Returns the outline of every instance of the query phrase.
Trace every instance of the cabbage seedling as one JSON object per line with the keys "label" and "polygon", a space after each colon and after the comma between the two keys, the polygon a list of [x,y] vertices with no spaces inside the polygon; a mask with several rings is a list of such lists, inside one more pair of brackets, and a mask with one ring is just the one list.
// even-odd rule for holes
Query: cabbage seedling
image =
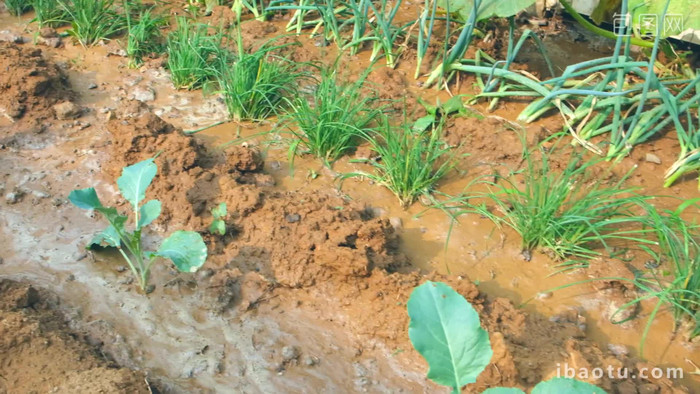
{"label": "cabbage seedling", "polygon": [[[407,308],[410,319],[409,330],[409,338],[414,347],[425,359],[429,365],[427,377],[437,383],[451,388],[453,394],[460,394],[462,386],[476,382],[477,378],[490,362],[493,353],[487,331],[482,328],[477,312],[467,300],[445,283],[428,281],[414,289],[407,303]],[[566,393],[571,394],[606,394],[603,390],[591,384],[567,378],[556,378],[541,382],[534,387],[530,394]],[[525,394],[521,389],[497,387],[486,390],[483,394]]]}
{"label": "cabbage seedling", "polygon": [[142,229],[154,221],[161,214],[161,201],[153,200],[140,204],[145,198],[145,192],[157,172],[157,166],[152,158],[124,168],[117,182],[121,194],[132,206],[134,229],[130,233],[126,228],[127,216],[119,214],[116,208],[103,206],[94,188],[89,188],[72,191],[68,198],[78,208],[94,210],[102,214],[111,223],[105,230],[95,235],[87,246],[88,250],[96,246],[117,248],[128,264],[143,291],[146,287],[151,266],[157,257],[171,259],[180,272],[196,272],[204,263],[207,257],[207,249],[201,236],[194,231],[176,231],[163,241],[157,251],[144,251],[141,242]]}
{"label": "cabbage seedling", "polygon": [[225,202],[222,202],[216,207],[211,210],[213,220],[209,228],[209,232],[212,234],[218,234],[224,236],[226,232],[226,227],[225,218],[227,214],[227,206]]}

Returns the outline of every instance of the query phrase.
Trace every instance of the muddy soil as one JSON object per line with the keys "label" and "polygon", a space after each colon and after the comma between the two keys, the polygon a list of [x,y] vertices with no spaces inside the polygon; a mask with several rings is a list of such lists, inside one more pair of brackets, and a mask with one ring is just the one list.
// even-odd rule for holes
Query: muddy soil
{"label": "muddy soil", "polygon": [[[123,68],[124,60],[113,56],[115,44],[85,52],[67,42],[66,47],[26,57],[37,60],[25,68],[54,70],[49,89],[25,98],[24,115],[46,120],[40,133],[22,122],[0,123],[0,160],[2,277],[21,279],[59,294],[70,319],[68,325],[55,324],[62,333],[78,330],[116,365],[144,371],[165,392],[346,392],[435,392],[438,388],[424,378],[426,366],[408,342],[405,303],[412,289],[427,279],[446,281],[475,305],[491,338],[495,356],[477,383],[466,388],[468,393],[499,385],[527,388],[555,374],[557,363],[578,367],[627,367],[634,372],[647,365],[627,348],[601,335],[593,335],[603,313],[593,313],[613,297],[619,301],[625,294],[612,284],[598,288],[599,294],[587,295],[588,308],[572,306],[573,293],[543,297],[546,307],[519,309],[512,303],[551,286],[539,282],[549,273],[547,263],[524,270],[514,237],[496,237],[484,223],[455,230],[458,238],[468,240],[452,246],[449,276],[440,257],[449,223],[445,217],[412,218],[418,209],[402,213],[387,193],[352,181],[339,192],[326,169],[318,182],[303,177],[314,165],[300,161],[296,177],[290,177],[284,153],[267,150],[260,140],[223,146],[219,143],[269,126],[229,125],[190,137],[180,127],[191,129],[222,119],[223,111],[217,98],[172,91],[162,69],[146,67],[138,72]],[[155,291],[141,295],[116,254],[84,252],[83,244],[106,223],[65,203],[71,189],[95,186],[103,200],[125,209],[114,185],[122,167],[157,154],[159,172],[146,198],[160,198],[164,211],[147,236],[149,246],[178,228],[204,232],[211,256],[199,274],[179,274],[166,264],[157,265],[151,276]],[[464,167],[477,174],[504,163],[519,164],[519,141],[508,129],[513,107],[499,110],[498,117],[458,119],[448,126],[447,140],[474,153]],[[419,108],[408,71],[379,68],[371,77],[383,98],[407,97],[408,104]],[[591,381],[611,392],[691,392],[675,380],[609,379]],[[210,209],[222,201],[228,203],[227,236],[212,236],[205,232],[211,218]],[[251,22],[245,34],[250,46],[280,29]],[[79,119],[57,119],[54,106],[70,99],[80,107]],[[5,44],[0,47],[0,69],[8,68],[12,56],[34,46]],[[528,141],[540,140],[561,125],[555,118],[533,127]],[[299,56],[318,59],[332,57],[334,52],[305,41]],[[8,92],[20,92],[26,76],[4,83]],[[696,353],[675,343],[680,352],[673,365]],[[446,183],[447,191],[464,185],[453,178]],[[690,190],[686,185],[673,190],[682,196]],[[657,356],[655,365],[666,365],[667,360]],[[665,163],[673,156],[659,151]],[[61,383],[62,372],[50,378]],[[336,170],[352,165],[341,161]],[[647,175],[659,172],[652,165]]]}
{"label": "muddy soil", "polygon": [[54,295],[29,285],[7,280],[0,280],[0,351],[3,356],[0,362],[0,393],[54,392],[131,393],[145,394],[153,392],[144,373],[120,367],[100,353],[99,344],[91,343],[79,333],[68,331],[65,316],[58,311],[59,306]]}

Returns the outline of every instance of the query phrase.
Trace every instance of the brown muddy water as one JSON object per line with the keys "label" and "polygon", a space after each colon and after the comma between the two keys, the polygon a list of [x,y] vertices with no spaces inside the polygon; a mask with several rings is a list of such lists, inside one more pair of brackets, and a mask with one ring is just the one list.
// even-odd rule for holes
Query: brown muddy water
{"label": "brown muddy water", "polygon": [[[65,197],[71,189],[95,186],[101,195],[115,196],[114,180],[100,176],[111,138],[103,126],[104,120],[130,96],[153,92],[156,100],[149,102],[157,115],[186,131],[225,120],[225,109],[216,96],[202,97],[201,92],[174,91],[163,68],[125,69],[122,57],[107,55],[116,45],[87,50],[71,45],[61,49],[45,51],[67,71],[71,88],[78,93],[75,103],[90,109],[76,125],[57,122],[42,134],[32,130],[1,136],[4,149],[0,153],[3,193],[21,189],[25,197],[13,205],[3,201],[0,213],[0,277],[23,280],[56,293],[61,298],[73,329],[87,331],[118,364],[147,372],[165,392],[434,392],[437,388],[423,378],[426,367],[378,340],[368,345],[337,321],[324,318],[301,302],[312,303],[313,293],[304,294],[281,291],[268,300],[262,295],[252,312],[233,309],[221,315],[209,310],[209,297],[195,287],[200,276],[209,275],[207,270],[193,276],[173,272],[163,264],[155,266],[152,276],[158,290],[146,297],[133,289],[117,255],[85,253],[83,246],[105,223],[65,203]],[[598,276],[614,276],[615,270],[603,261],[593,263],[596,270],[553,275],[556,263],[541,253],[524,262],[516,233],[495,228],[491,222],[474,215],[463,216],[450,232],[452,223],[444,213],[417,204],[404,211],[390,192],[361,180],[346,180],[339,190],[335,174],[365,168],[344,158],[330,170],[311,159],[298,158],[292,177],[284,146],[269,143],[275,133],[246,139],[246,144],[262,147],[265,153],[265,171],[274,177],[277,192],[336,193],[372,208],[381,217],[389,218],[400,235],[400,249],[419,270],[468,277],[489,297],[504,297],[523,305],[523,311],[551,318],[573,310],[582,317],[584,334],[602,349],[625,347],[633,355],[638,355],[639,342],[650,305],[645,304],[639,318],[623,325],[612,324],[609,317],[625,300],[601,285],[580,285],[548,293],[549,289]],[[699,362],[697,345],[672,334],[672,318],[666,310],[653,323],[646,343],[644,358],[654,365],[694,370],[686,360]],[[640,158],[650,150],[661,156],[665,166],[675,157],[674,142],[666,139],[641,147],[623,166],[640,166],[633,181],[644,186],[647,193],[662,193],[689,198],[697,196],[692,180],[667,191],[660,188],[662,170]],[[503,119],[514,119],[520,106],[512,103],[498,110],[467,148],[500,145],[514,126]],[[197,137],[213,148],[274,128],[274,121],[261,125],[227,123],[198,133]],[[479,154],[489,154],[476,148],[455,173],[440,185],[441,192],[457,195],[482,169]],[[0,26],[20,33],[25,26],[3,14]],[[681,383],[700,391],[700,378],[687,373]],[[439,96],[434,91],[419,91],[430,102]],[[419,92],[411,77],[403,91]],[[14,128],[5,118],[0,118],[0,128]],[[534,127],[549,127],[558,120],[546,120]],[[411,75],[411,65],[398,70]],[[356,64],[367,64],[364,54]]]}

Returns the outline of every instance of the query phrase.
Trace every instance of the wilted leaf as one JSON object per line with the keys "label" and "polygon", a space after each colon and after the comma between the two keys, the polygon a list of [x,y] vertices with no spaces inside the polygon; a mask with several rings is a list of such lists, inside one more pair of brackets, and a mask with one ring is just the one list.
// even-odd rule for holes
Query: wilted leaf
{"label": "wilted leaf", "polygon": [[155,176],[157,172],[157,166],[152,158],[151,158],[122,169],[122,174],[117,181],[122,196],[135,207],[145,198],[145,192]]}
{"label": "wilted leaf", "polygon": [[554,378],[550,380],[542,382],[536,385],[530,394],[559,394],[563,393],[572,394],[606,394],[605,391],[594,385],[576,380],[567,378]]}
{"label": "wilted leaf", "polygon": [[79,208],[84,209],[94,209],[103,207],[100,201],[94,188],[86,188],[84,189],[73,190],[69,195],[68,198],[70,202]]}
{"label": "wilted leaf", "polygon": [[156,219],[160,215],[161,211],[161,202],[157,200],[151,200],[146,203],[140,207],[139,213],[138,228],[142,228],[148,225]]}
{"label": "wilted leaf", "polygon": [[156,253],[156,255],[172,260],[179,271],[184,272],[195,272],[205,263],[207,256],[207,248],[202,238],[198,233],[190,231],[176,231],[169,237],[165,239]]}
{"label": "wilted leaf", "polygon": [[410,319],[409,336],[414,347],[427,361],[430,368],[427,376],[435,382],[456,389],[473,382],[489,363],[492,356],[492,352],[487,332],[481,328],[477,312],[464,298],[444,283],[428,281],[413,291],[407,304]]}

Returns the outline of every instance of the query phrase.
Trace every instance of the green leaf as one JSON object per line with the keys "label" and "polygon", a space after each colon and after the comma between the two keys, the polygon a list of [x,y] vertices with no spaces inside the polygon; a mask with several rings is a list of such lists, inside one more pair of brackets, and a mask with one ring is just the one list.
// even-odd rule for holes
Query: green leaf
{"label": "green leaf", "polygon": [[90,242],[86,245],[86,249],[92,250],[96,247],[104,248],[109,247],[118,247],[121,243],[119,236],[113,225],[109,225],[105,230],[95,235]]}
{"label": "green leaf", "polygon": [[453,113],[462,111],[465,108],[461,96],[453,96],[446,102],[442,106],[442,110],[445,115],[448,115]]}
{"label": "green leaf", "polygon": [[412,128],[413,130],[418,132],[422,132],[426,130],[434,123],[436,119],[434,115],[427,115],[425,116],[420,118],[415,121]]}
{"label": "green leaf", "polygon": [[477,312],[464,298],[444,283],[428,281],[413,291],[407,304],[410,319],[409,336],[414,347],[427,361],[430,368],[427,376],[435,382],[458,390],[464,385],[475,382],[478,376],[488,364],[493,354],[487,332],[481,328]]}
{"label": "green leaf", "polygon": [[226,231],[226,226],[224,221],[219,219],[217,219],[212,222],[209,229],[210,233],[214,234],[225,235]]}
{"label": "green leaf", "polygon": [[173,261],[178,270],[182,272],[195,272],[205,263],[207,256],[207,248],[202,238],[198,233],[190,231],[176,231],[162,243],[156,254],[161,257],[167,258]]}
{"label": "green leaf", "polygon": [[565,378],[554,378],[548,381],[543,381],[536,385],[530,394],[558,394],[562,393],[573,394],[606,394],[605,391],[594,385],[573,379]]}
{"label": "green leaf", "polygon": [[216,207],[211,211],[214,218],[218,219],[219,218],[225,217],[227,214],[227,206],[225,202],[222,202]]}
{"label": "green leaf", "polygon": [[[511,0],[507,1],[501,0],[481,0],[477,16],[477,21],[488,19],[494,17],[510,17],[524,10],[534,4],[536,0]],[[467,21],[474,6],[474,0],[438,0],[437,6],[445,10],[448,2],[451,15],[457,15],[463,21]]]}
{"label": "green leaf", "polygon": [[157,200],[151,200],[146,203],[140,207],[139,214],[139,218],[138,229],[142,228],[148,225],[156,219],[160,215],[161,211],[161,202]]}
{"label": "green leaf", "polygon": [[657,25],[661,30],[661,37],[664,38],[670,36],[677,35],[689,29],[696,31],[700,29],[700,3],[696,0],[674,0],[670,2],[665,18],[663,18],[663,12],[668,0],[629,0],[628,8],[631,15],[631,22],[639,31],[641,35],[655,35],[657,30]]}
{"label": "green leaf", "polygon": [[70,202],[79,208],[84,209],[95,209],[103,207],[100,201],[94,188],[86,188],[84,189],[74,190],[69,194],[68,198]]}
{"label": "green leaf", "polygon": [[496,388],[490,388],[482,392],[482,394],[525,394],[525,392],[519,389],[515,388],[508,388],[498,387]]}
{"label": "green leaf", "polygon": [[117,181],[122,196],[135,207],[145,198],[145,192],[155,176],[157,172],[157,166],[152,158],[151,158],[122,169],[122,174]]}

